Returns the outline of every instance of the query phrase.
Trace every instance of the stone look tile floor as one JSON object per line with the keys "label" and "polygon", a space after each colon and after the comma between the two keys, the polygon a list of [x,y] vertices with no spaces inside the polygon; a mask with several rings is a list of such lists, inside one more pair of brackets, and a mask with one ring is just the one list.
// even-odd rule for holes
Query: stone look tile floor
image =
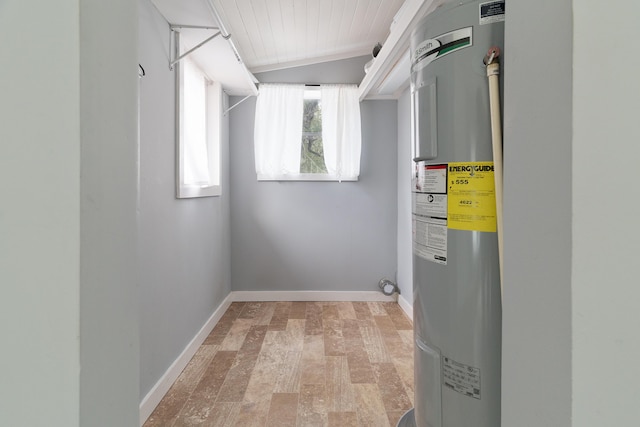
{"label": "stone look tile floor", "polygon": [[147,421],[143,427],[196,426],[275,426],[279,427],[296,426],[389,426],[394,427],[404,412],[413,407],[413,337],[412,324],[396,303],[365,302],[238,302],[231,305]]}

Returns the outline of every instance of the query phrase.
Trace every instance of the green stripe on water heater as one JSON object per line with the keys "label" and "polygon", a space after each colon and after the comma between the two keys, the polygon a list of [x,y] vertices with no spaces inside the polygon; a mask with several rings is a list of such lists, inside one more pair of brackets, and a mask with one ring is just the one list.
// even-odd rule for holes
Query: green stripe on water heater
{"label": "green stripe on water heater", "polygon": [[423,63],[422,67],[431,62],[457,50],[471,46],[473,43],[472,39],[473,27],[467,27],[442,34],[432,39],[424,40],[417,48],[412,51],[412,65],[416,65],[419,63]]}
{"label": "green stripe on water heater", "polygon": [[442,56],[455,50],[460,49],[466,47],[470,45],[470,38],[468,37],[463,39],[454,42],[448,46],[441,48],[437,56],[438,57]]}

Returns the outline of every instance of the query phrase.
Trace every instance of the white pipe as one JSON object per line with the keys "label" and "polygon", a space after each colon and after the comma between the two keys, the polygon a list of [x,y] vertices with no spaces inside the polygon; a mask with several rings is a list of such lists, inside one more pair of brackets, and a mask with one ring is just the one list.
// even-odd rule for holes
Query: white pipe
{"label": "white pipe", "polygon": [[499,261],[501,296],[503,295],[503,209],[503,167],[502,144],[501,113],[500,102],[499,79],[500,67],[498,62],[489,61],[487,65],[487,74],[489,82],[489,92],[491,123],[494,172],[497,225]]}

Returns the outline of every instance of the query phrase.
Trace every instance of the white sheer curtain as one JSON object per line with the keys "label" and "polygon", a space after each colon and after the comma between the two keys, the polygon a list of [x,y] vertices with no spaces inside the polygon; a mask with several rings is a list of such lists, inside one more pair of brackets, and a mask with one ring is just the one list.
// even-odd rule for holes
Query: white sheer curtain
{"label": "white sheer curtain", "polygon": [[321,85],[322,107],[322,133],[325,164],[329,175],[335,176],[338,180],[347,179],[357,179],[360,171],[361,141],[361,127],[359,93],[356,85]]}
{"label": "white sheer curtain", "polygon": [[182,115],[183,151],[182,155],[183,163],[183,183],[197,185],[209,184],[210,178],[208,161],[206,119],[206,92],[207,82],[203,74],[196,65],[189,58],[185,58],[182,62],[184,81],[182,94],[183,98],[182,109]]}
{"label": "white sheer curtain", "polygon": [[299,174],[301,151],[301,139],[303,116],[304,85],[282,84],[261,84],[257,100],[254,131],[255,164],[258,179],[276,179],[280,176]]}

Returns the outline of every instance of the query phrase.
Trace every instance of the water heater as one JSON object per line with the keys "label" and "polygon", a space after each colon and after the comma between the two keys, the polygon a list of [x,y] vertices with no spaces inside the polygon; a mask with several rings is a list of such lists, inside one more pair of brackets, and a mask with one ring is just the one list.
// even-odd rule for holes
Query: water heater
{"label": "water heater", "polygon": [[411,64],[412,136],[414,148],[415,174],[412,184],[415,358],[415,407],[410,422],[404,418],[399,425],[414,425],[420,427],[500,427],[501,323],[501,299],[489,93],[486,68],[483,60],[491,46],[503,47],[505,1],[463,1],[447,2],[422,20],[413,31],[411,41]]}

